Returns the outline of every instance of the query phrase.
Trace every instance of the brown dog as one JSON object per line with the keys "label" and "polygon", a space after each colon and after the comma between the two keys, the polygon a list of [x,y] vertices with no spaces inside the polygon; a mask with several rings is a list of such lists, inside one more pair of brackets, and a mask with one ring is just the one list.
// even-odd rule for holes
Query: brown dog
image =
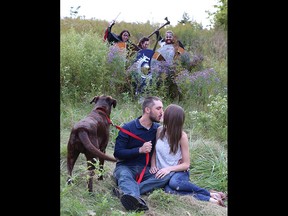
{"label": "brown dog", "polygon": [[[110,125],[108,121],[107,117],[110,118],[111,109],[116,107],[116,100],[109,96],[95,96],[89,104],[95,103],[95,106],[91,113],[74,125],[71,132],[67,147],[68,152],[67,155],[67,167],[69,176],[68,181],[69,185],[72,181],[72,171],[76,161],[80,153],[82,153],[85,155],[89,172],[88,187],[89,192],[92,192],[93,186],[93,179],[95,167],[93,164],[96,162],[92,158],[99,159],[99,166],[100,170],[103,170],[104,160],[116,162],[115,158],[105,154],[106,149],[109,139],[109,131]],[[103,177],[101,174],[98,179],[102,181]]]}

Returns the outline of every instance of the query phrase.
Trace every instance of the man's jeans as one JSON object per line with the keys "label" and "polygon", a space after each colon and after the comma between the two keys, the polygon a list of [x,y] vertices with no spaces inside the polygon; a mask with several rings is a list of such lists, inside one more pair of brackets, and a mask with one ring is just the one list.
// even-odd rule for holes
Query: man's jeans
{"label": "man's jeans", "polygon": [[171,173],[162,178],[159,179],[155,178],[155,174],[151,174],[149,171],[150,167],[148,165],[147,167],[144,175],[142,180],[140,184],[138,184],[136,180],[136,176],[140,174],[143,168],[143,166],[135,166],[117,165],[114,171],[113,175],[116,180],[117,184],[119,188],[124,194],[128,194],[133,196],[136,197],[140,197],[140,195],[147,193],[159,188],[164,188],[164,187],[169,181],[169,180],[173,173]]}

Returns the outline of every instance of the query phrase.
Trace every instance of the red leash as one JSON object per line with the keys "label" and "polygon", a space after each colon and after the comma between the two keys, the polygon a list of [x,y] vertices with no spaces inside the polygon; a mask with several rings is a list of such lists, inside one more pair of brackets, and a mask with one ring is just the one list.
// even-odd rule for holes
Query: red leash
{"label": "red leash", "polygon": [[[147,142],[145,140],[136,135],[125,129],[120,127],[121,126],[116,125],[115,126],[105,112],[100,109],[98,110],[101,111],[106,115],[106,116],[108,123],[115,127],[119,130],[123,132],[124,133],[128,134],[130,136],[143,142]],[[146,153],[146,163],[143,169],[140,174],[136,176],[136,181],[137,181],[139,185],[140,183],[141,182],[143,177],[146,170],[146,168],[149,162],[149,153]]]}

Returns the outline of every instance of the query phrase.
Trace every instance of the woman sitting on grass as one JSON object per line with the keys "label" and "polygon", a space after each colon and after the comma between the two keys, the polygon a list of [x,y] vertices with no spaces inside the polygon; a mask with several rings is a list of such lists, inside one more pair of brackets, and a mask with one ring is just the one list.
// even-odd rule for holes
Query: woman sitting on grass
{"label": "woman sitting on grass", "polygon": [[171,104],[165,109],[164,114],[163,125],[158,128],[156,136],[157,140],[151,161],[150,173],[155,174],[155,178],[162,178],[171,172],[175,172],[171,178],[168,185],[165,188],[165,192],[173,194],[184,195],[190,195],[199,200],[212,202],[221,206],[226,207],[223,201],[226,197],[225,193],[214,191],[215,190],[209,191],[197,186],[190,181],[189,176],[190,156],[189,151],[188,138],[187,134],[183,131],[183,127],[185,119],[185,114],[183,108],[180,106],[175,104]]}

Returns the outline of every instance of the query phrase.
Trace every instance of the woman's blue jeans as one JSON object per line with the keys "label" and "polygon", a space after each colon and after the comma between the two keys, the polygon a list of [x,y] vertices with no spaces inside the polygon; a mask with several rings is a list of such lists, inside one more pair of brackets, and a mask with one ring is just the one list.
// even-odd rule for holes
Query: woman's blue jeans
{"label": "woman's blue jeans", "polygon": [[175,172],[171,178],[170,179],[169,184],[165,186],[165,192],[168,193],[182,195],[190,195],[194,197],[199,200],[205,201],[209,201],[210,197],[210,193],[209,191],[198,186],[194,184],[190,181],[189,175],[189,171],[184,172],[180,171],[181,172]]}
{"label": "woman's blue jeans", "polygon": [[136,197],[140,197],[140,195],[145,194],[159,188],[164,188],[167,183],[168,183],[170,178],[173,174],[174,173],[171,173],[162,178],[159,179],[155,178],[155,174],[151,174],[149,171],[150,167],[149,166],[147,167],[144,175],[142,180],[140,184],[138,184],[136,180],[136,176],[140,174],[143,168],[143,166],[132,166],[120,165],[116,165],[113,175],[119,188],[124,194],[128,194]]}

